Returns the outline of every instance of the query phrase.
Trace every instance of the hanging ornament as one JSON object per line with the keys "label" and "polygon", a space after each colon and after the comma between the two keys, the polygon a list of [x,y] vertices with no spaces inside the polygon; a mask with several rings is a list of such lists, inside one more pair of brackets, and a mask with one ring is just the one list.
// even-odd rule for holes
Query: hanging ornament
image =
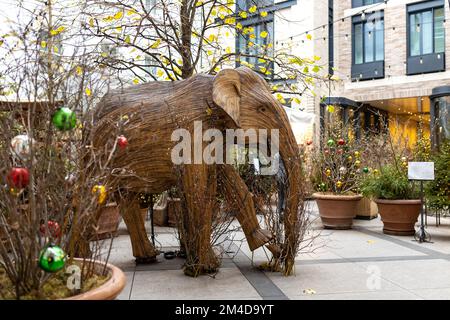
{"label": "hanging ornament", "polygon": [[61,229],[58,223],[58,222],[50,220],[47,224],[49,232],[50,232],[51,237],[56,238],[60,238],[61,234]]}
{"label": "hanging ornament", "polygon": [[328,168],[325,172],[326,176],[329,177],[331,176],[331,170],[329,169]]}
{"label": "hanging ornament", "polygon": [[348,156],[347,160],[350,162],[354,159],[353,158],[352,156]]}
{"label": "hanging ornament", "polygon": [[306,141],[306,144],[309,146],[313,144],[313,141],[310,139]]}
{"label": "hanging ornament", "polygon": [[97,194],[98,196],[98,204],[102,205],[103,204],[106,202],[107,194],[105,186],[101,185],[97,185],[93,187],[92,192],[93,194]]}
{"label": "hanging ornament", "polygon": [[319,188],[320,191],[325,192],[326,190],[326,184],[324,183],[320,183]]}
{"label": "hanging ornament", "polygon": [[123,149],[127,147],[128,145],[128,141],[126,137],[122,135],[120,135],[117,142],[120,148]]}
{"label": "hanging ornament", "polygon": [[31,143],[35,143],[33,139],[29,138],[28,135],[16,135],[11,141],[11,147],[14,155],[18,157],[18,158],[22,160],[26,160],[29,158],[30,154],[30,145]]}
{"label": "hanging ornament", "polygon": [[361,161],[360,160],[356,160],[355,162],[355,166],[358,167],[361,165]]}
{"label": "hanging ornament", "polygon": [[338,149],[337,150],[337,154],[342,155],[344,152],[344,150],[340,148]]}
{"label": "hanging ornament", "polygon": [[368,167],[364,167],[363,170],[364,173],[368,173],[369,172],[369,168]]}
{"label": "hanging ornament", "polygon": [[341,188],[343,184],[341,181],[337,181],[336,184],[337,188]]}
{"label": "hanging ornament", "polygon": [[341,138],[342,139],[339,139],[337,143],[339,143],[337,144],[341,146],[345,145],[345,140]]}
{"label": "hanging ornament", "polygon": [[333,139],[329,139],[327,142],[327,144],[330,148],[331,147],[335,145],[335,141]]}
{"label": "hanging ornament", "polygon": [[409,160],[405,157],[402,157],[401,160],[402,162],[406,162]]}
{"label": "hanging ornament", "polygon": [[379,173],[379,170],[378,169],[374,169],[373,172],[375,175]]}
{"label": "hanging ornament", "polygon": [[62,131],[67,131],[73,129],[76,125],[76,116],[74,112],[68,108],[64,107],[62,107],[56,111],[52,118],[52,122],[56,128]]}
{"label": "hanging ornament", "polygon": [[408,163],[407,162],[403,162],[402,165],[403,167],[407,167],[408,165]]}
{"label": "hanging ornament", "polygon": [[64,267],[65,263],[65,254],[63,250],[59,247],[55,245],[50,244],[44,247],[40,253],[39,260],[39,267],[45,271],[52,273],[56,272],[60,270]]}
{"label": "hanging ornament", "polygon": [[339,168],[339,172],[342,174],[345,174],[347,172],[347,168],[343,166]]}
{"label": "hanging ornament", "polygon": [[29,183],[29,170],[26,168],[15,167],[10,170],[10,171],[7,178],[8,184],[13,188],[17,188],[21,189],[27,187]]}
{"label": "hanging ornament", "polygon": [[360,156],[360,152],[359,151],[355,151],[354,154],[356,158],[359,158]]}

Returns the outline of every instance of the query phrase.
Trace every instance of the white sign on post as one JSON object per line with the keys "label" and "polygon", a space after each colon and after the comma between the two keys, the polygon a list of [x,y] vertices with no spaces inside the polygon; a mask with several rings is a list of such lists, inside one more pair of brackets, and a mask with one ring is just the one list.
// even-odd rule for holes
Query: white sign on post
{"label": "white sign on post", "polygon": [[421,180],[426,181],[433,180],[435,179],[434,166],[434,162],[409,162],[408,165],[408,179],[411,180]]}

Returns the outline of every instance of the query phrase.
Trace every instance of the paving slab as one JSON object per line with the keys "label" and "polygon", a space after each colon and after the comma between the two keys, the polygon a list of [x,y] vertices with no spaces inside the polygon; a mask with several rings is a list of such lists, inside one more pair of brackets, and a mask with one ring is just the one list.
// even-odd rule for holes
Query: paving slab
{"label": "paving slab", "polygon": [[[269,278],[290,298],[298,297],[303,295],[305,291],[313,290],[317,295],[325,294],[366,292],[371,291],[370,282],[370,273],[366,266],[360,266],[354,263],[342,263],[337,265],[331,264],[318,264],[312,265],[296,266],[296,276],[284,277],[278,273],[268,273]],[[380,279],[380,286],[372,290],[375,291],[395,291],[404,290],[401,287],[383,279]]]}
{"label": "paving slab", "polygon": [[201,276],[197,278],[192,278],[184,275],[182,271],[175,271],[171,270],[163,271],[136,271],[131,295],[131,299],[193,299],[197,300],[212,299],[259,299],[260,297],[256,291],[249,283],[241,273],[237,267],[232,268],[222,268],[214,277],[210,276]]}

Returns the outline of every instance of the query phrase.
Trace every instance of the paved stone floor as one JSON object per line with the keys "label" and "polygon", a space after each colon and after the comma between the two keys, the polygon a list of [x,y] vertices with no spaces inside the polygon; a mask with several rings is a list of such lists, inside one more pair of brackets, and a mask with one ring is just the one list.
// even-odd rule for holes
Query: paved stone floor
{"label": "paved stone floor", "polygon": [[[253,267],[265,261],[266,254],[263,249],[259,249],[252,254],[244,242],[228,243],[220,271],[214,276],[202,276],[198,278],[191,278],[184,275],[181,269],[183,259],[165,260],[161,254],[158,258],[158,262],[150,265],[135,265],[128,236],[121,225],[121,235],[114,240],[110,258],[110,262],[123,269],[127,277],[127,286],[117,299],[450,299],[450,219],[441,219],[441,225],[436,228],[434,217],[428,217],[427,231],[431,234],[433,243],[420,243],[413,241],[413,237],[403,237],[389,236],[382,233],[382,222],[378,219],[370,221],[354,220],[354,229],[339,231],[323,230],[314,203],[310,203],[310,210],[313,221],[312,235],[317,237],[312,246],[307,248],[297,258],[295,276],[283,277],[278,273],[262,272]],[[156,240],[160,250],[170,250],[176,248],[177,240],[173,229],[156,227]]]}

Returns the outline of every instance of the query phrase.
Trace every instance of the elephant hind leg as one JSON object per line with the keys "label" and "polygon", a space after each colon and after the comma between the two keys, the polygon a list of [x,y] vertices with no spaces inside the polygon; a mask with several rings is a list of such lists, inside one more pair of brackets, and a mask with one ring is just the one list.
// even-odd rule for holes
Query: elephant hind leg
{"label": "elephant hind leg", "polygon": [[140,212],[138,197],[133,194],[120,201],[120,212],[126,224],[129,233],[132,246],[133,255],[136,259],[136,263],[150,263],[156,261],[156,257],[159,253],[154,247],[148,237],[145,228],[145,223]]}
{"label": "elephant hind leg", "polygon": [[223,178],[222,184],[224,195],[228,203],[235,206],[237,210],[237,214],[236,217],[242,228],[247,240],[250,250],[255,250],[260,247],[271,241],[273,237],[270,231],[261,228],[257,219],[256,214],[255,207],[252,194],[249,191],[245,183],[233,167],[229,165],[223,165],[221,168],[223,172],[222,178]]}

